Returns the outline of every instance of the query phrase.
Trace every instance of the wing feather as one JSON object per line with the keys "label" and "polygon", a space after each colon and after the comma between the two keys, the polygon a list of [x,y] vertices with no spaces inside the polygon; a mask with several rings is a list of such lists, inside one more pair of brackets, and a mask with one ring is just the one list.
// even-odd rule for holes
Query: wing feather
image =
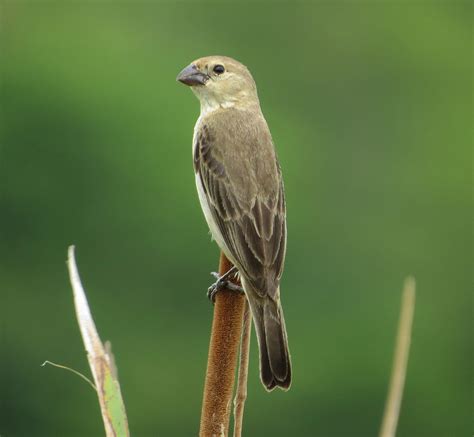
{"label": "wing feather", "polygon": [[[220,139],[208,124],[204,124],[199,129],[196,138],[194,157],[194,168],[201,180],[212,216],[220,232],[234,263],[255,289],[262,296],[276,292],[282,272],[286,246],[286,212],[283,183],[279,166],[273,151],[273,143],[264,145],[271,148],[274,167],[269,166],[273,163],[263,162],[263,170],[258,168],[260,156],[237,163],[229,144],[222,144],[227,138]],[[262,144],[251,144],[251,135],[244,139],[246,148],[256,148]],[[262,180],[265,176],[265,171],[270,174],[269,168],[276,173]],[[260,151],[251,150],[254,155]]]}

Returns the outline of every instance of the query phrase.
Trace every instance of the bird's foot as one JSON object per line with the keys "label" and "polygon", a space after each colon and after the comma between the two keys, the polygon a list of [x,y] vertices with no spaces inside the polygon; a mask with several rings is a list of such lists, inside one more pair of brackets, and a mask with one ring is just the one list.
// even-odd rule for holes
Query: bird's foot
{"label": "bird's foot", "polygon": [[220,290],[225,289],[241,293],[245,293],[242,287],[230,281],[230,278],[236,275],[239,272],[235,266],[228,271],[223,275],[221,276],[216,272],[211,272],[211,275],[217,279],[215,283],[211,285],[208,289],[207,295],[209,299],[213,304],[215,301],[215,296]]}

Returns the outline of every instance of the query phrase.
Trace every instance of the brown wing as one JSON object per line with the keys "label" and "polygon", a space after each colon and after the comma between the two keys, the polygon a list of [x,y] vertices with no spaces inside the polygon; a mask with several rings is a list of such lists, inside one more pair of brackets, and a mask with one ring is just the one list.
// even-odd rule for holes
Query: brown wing
{"label": "brown wing", "polygon": [[[202,125],[197,135],[194,159],[195,170],[201,179],[212,215],[237,267],[259,294],[264,297],[268,292],[272,297],[277,289],[282,272],[286,246],[286,228],[284,191],[280,168],[275,155],[269,134],[262,138],[271,144],[252,144],[252,134],[240,139],[239,148],[235,148],[236,144],[222,144],[219,137],[210,125]],[[221,139],[231,143],[239,138],[227,135]],[[254,143],[262,140],[261,135]],[[229,125],[227,132],[233,128]]]}

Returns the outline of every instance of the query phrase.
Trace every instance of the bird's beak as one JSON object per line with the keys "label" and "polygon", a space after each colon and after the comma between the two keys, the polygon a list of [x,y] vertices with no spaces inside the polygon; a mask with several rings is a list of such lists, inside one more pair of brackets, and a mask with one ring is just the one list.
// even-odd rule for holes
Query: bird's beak
{"label": "bird's beak", "polygon": [[177,81],[181,82],[186,85],[190,86],[201,85],[205,85],[210,76],[199,71],[195,64],[191,64],[182,70],[178,75],[176,79]]}

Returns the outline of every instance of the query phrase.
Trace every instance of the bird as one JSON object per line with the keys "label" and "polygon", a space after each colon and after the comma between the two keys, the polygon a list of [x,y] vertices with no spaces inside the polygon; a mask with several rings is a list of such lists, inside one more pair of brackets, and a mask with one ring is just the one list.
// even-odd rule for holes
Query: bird
{"label": "bird", "polygon": [[207,56],[195,60],[178,74],[177,81],[189,86],[200,101],[200,114],[194,129],[193,142],[193,164],[199,200],[213,239],[220,249],[236,268],[251,311],[259,347],[260,367],[260,379],[266,390],[272,391],[276,386],[286,391],[290,388],[292,377],[291,363],[286,328],[280,296],[280,282],[284,265],[287,235],[285,195],[281,170],[269,128],[261,110],[256,84],[247,67],[233,58],[225,56]]}

